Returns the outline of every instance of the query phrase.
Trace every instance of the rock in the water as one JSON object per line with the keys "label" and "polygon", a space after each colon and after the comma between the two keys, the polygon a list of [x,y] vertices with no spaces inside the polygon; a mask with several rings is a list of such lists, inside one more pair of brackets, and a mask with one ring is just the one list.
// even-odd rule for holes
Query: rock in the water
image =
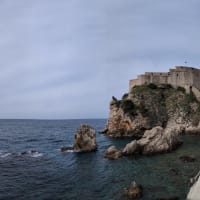
{"label": "rock in the water", "polygon": [[134,181],[133,181],[130,186],[129,188],[124,191],[124,195],[126,195],[129,199],[133,199],[138,198],[142,196],[142,187],[139,185]]}
{"label": "rock in the water", "polygon": [[177,138],[178,130],[174,129],[169,129],[167,128],[165,129],[161,127],[157,126],[150,130],[145,131],[144,135],[141,139],[137,141],[135,140],[128,144],[126,146],[123,151],[124,154],[127,155],[131,155],[138,154],[138,152],[142,154],[151,154],[160,153],[169,152],[178,147],[181,143]]}
{"label": "rock in the water", "polygon": [[117,159],[121,157],[122,156],[122,152],[115,147],[116,146],[112,146],[107,149],[104,157],[110,159]]}
{"label": "rock in the water", "polygon": [[192,156],[183,155],[185,156],[180,156],[179,159],[184,162],[188,163],[189,162],[195,162],[196,160],[196,158]]}
{"label": "rock in the water", "polygon": [[196,180],[197,178],[197,180],[190,189],[190,190],[187,196],[187,200],[200,200],[200,171],[195,178]]}
{"label": "rock in the water", "polygon": [[96,136],[96,132],[95,129],[88,125],[82,124],[77,130],[76,135],[75,133],[74,145],[70,147],[63,147],[59,150],[61,150],[61,152],[69,151],[80,152],[88,152],[97,150]]}
{"label": "rock in the water", "polygon": [[129,155],[139,153],[139,149],[140,149],[138,144],[136,140],[133,140],[133,141],[127,144],[123,150],[123,154],[125,155]]}
{"label": "rock in the water", "polygon": [[174,175],[178,175],[179,173],[177,169],[171,168],[170,167],[169,172]]}
{"label": "rock in the water", "polygon": [[78,128],[76,133],[75,136],[74,144],[73,149],[76,150],[84,152],[93,151],[95,151],[97,148],[96,137],[96,133],[95,129],[88,125],[83,124]]}

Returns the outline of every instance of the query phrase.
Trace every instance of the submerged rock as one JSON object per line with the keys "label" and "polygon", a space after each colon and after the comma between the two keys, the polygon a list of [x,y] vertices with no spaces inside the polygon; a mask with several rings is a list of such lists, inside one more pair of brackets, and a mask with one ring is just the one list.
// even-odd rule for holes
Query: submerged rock
{"label": "submerged rock", "polygon": [[124,195],[128,197],[129,199],[133,199],[142,197],[142,187],[139,185],[134,181],[133,181],[129,187],[129,188],[124,190]]}
{"label": "submerged rock", "polygon": [[117,159],[121,157],[122,156],[122,152],[115,147],[116,146],[112,146],[110,147],[106,150],[105,155],[104,157],[110,159]]}
{"label": "submerged rock", "polygon": [[184,162],[188,163],[189,162],[195,162],[196,160],[196,158],[192,156],[183,155],[185,156],[180,156],[179,159]]}
{"label": "submerged rock", "polygon": [[179,200],[179,197],[175,197],[177,196],[174,197],[162,198],[155,199],[158,200]]}
{"label": "submerged rock", "polygon": [[177,169],[171,168],[170,167],[169,172],[174,175],[179,175],[179,171]]}
{"label": "submerged rock", "polygon": [[61,152],[67,151],[69,150],[73,150],[79,152],[88,152],[97,150],[96,135],[96,133],[95,129],[90,126],[86,124],[82,124],[77,130],[77,131],[74,138],[74,143],[73,147],[63,147],[61,148]]}
{"label": "submerged rock", "polygon": [[126,155],[132,155],[140,153],[141,154],[149,154],[162,153],[169,152],[173,150],[178,147],[181,143],[178,139],[177,137],[178,131],[177,129],[164,129],[161,127],[157,126],[150,130],[145,131],[144,135],[139,141],[135,140],[128,144],[127,144],[123,150],[123,153]]}

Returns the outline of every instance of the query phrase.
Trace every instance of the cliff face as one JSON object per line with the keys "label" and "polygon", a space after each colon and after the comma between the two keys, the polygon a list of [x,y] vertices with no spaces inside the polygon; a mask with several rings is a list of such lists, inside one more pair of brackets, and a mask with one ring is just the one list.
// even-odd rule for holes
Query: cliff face
{"label": "cliff face", "polygon": [[136,137],[140,137],[144,134],[145,130],[149,130],[157,126],[160,126],[164,128],[171,127],[175,126],[180,128],[186,132],[198,132],[200,129],[199,123],[200,119],[200,104],[195,97],[193,93],[187,94],[184,89],[180,87],[176,89],[168,85],[161,85],[157,86],[152,84],[148,85],[145,85],[133,87],[129,94],[124,95],[121,100],[117,100],[114,96],[110,104],[110,112],[109,117],[104,133],[114,137],[130,137],[134,136]]}

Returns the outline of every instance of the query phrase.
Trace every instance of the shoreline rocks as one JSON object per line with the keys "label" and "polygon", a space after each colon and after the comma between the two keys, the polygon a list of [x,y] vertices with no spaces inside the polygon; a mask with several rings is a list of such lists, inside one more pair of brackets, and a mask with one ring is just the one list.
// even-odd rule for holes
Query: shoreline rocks
{"label": "shoreline rocks", "polygon": [[132,142],[127,144],[123,150],[123,154],[126,155],[131,155],[142,154],[146,155],[158,153],[164,153],[169,152],[175,149],[180,145],[182,144],[182,142],[178,140],[177,136],[179,132],[178,130],[174,129],[163,129],[162,127],[158,126],[150,130],[145,131],[144,135],[141,139],[132,141]]}
{"label": "shoreline rocks", "polygon": [[96,133],[95,129],[90,126],[86,124],[82,124],[77,130],[77,131],[74,138],[74,145],[71,147],[63,147],[61,148],[61,152],[68,151],[87,152],[96,151],[97,149],[96,137]]}
{"label": "shoreline rocks", "polygon": [[157,126],[163,127],[165,129],[169,123],[173,122],[171,128],[182,127],[182,133],[191,134],[200,134],[200,104],[197,100],[192,92],[188,93],[187,94],[183,88],[174,88],[169,85],[162,85],[162,87],[157,86],[152,88],[152,85],[142,85],[140,86],[136,86],[131,89],[129,93],[123,95],[123,97],[119,100],[113,97],[110,103],[110,108],[109,117],[106,124],[105,129],[101,132],[107,135],[113,137],[136,137],[141,138],[146,130],[150,130]]}
{"label": "shoreline rocks", "polygon": [[113,160],[117,159],[121,157],[122,157],[122,152],[119,150],[114,146],[110,146],[106,151],[104,157],[105,158]]}

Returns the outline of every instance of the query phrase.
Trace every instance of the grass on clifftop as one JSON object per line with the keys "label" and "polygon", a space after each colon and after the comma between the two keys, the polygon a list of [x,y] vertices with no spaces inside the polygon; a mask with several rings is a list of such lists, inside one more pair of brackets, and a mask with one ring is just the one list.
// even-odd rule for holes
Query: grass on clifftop
{"label": "grass on clifftop", "polygon": [[137,94],[146,92],[151,91],[156,91],[166,89],[173,89],[173,87],[169,84],[162,84],[158,86],[158,85],[151,83],[150,84],[146,84],[142,85],[134,86],[131,90],[130,94]]}

